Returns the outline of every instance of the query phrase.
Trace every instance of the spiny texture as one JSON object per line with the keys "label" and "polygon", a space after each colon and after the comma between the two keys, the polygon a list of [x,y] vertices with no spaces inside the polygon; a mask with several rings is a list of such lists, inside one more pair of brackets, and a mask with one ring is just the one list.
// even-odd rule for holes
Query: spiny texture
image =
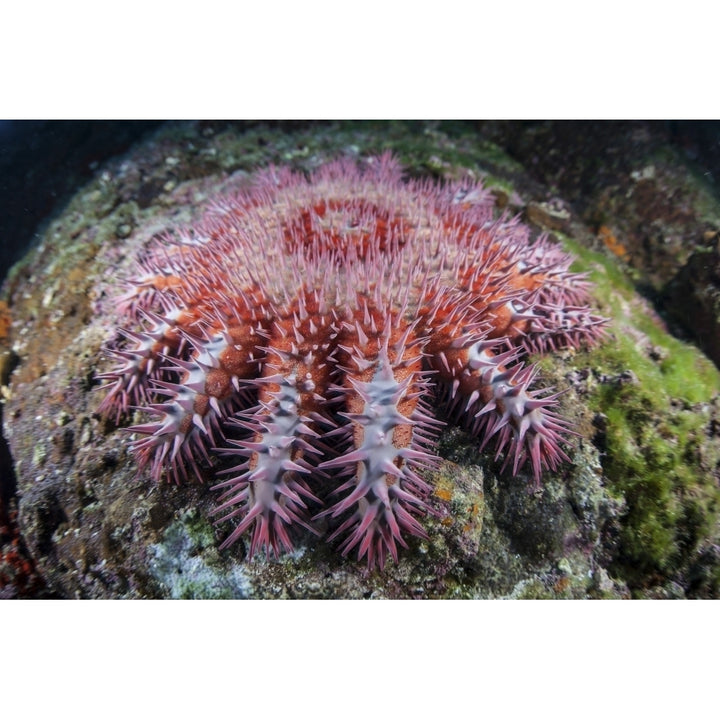
{"label": "spiny texture", "polygon": [[531,388],[536,371],[522,362],[527,353],[549,351],[600,338],[604,321],[588,310],[586,279],[569,271],[571,258],[544,236],[531,243],[528,229],[516,218],[493,218],[491,195],[476,183],[437,185],[430,181],[403,181],[397,161],[386,155],[368,162],[363,171],[347,160],[323,166],[308,179],[277,167],[258,174],[249,189],[215,202],[199,225],[167,235],[147,247],[120,305],[126,320],[107,350],[117,365],[103,376],[107,394],[99,410],[118,421],[137,406],[150,416],[146,423],[129,428],[138,436],[131,445],[139,462],[156,479],[199,475],[225,455],[217,515],[236,522],[222,548],[248,534],[250,555],[260,550],[277,555],[293,548],[292,531],[297,525],[315,532],[328,524],[344,555],[354,550],[373,567],[396,555],[408,535],[427,536],[418,518],[428,511],[429,487],[419,472],[434,465],[433,441],[440,424],[435,409],[464,422],[484,447],[491,441],[515,474],[527,462],[537,483],[544,468],[554,469],[566,458],[560,443],[570,430],[556,412],[557,395]]}

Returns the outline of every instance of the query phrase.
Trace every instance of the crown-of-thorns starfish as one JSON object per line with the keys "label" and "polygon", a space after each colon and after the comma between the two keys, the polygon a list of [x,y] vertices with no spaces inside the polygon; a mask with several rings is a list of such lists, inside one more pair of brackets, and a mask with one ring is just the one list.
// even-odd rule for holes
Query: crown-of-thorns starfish
{"label": "crown-of-thorns starfish", "polygon": [[164,474],[176,480],[218,463],[218,454],[242,460],[224,471],[217,515],[237,522],[222,548],[250,533],[250,555],[261,549],[276,555],[293,547],[292,530],[297,525],[318,533],[316,519],[325,517],[344,555],[357,548],[358,557],[383,568],[388,554],[394,558],[408,535],[427,537],[418,517],[428,510],[429,487],[418,471],[434,466],[433,442],[440,424],[433,408],[441,406],[445,415],[463,420],[484,448],[491,441],[515,474],[528,461],[535,479],[567,458],[560,445],[570,429],[556,411],[558,395],[531,387],[537,371],[522,361],[530,352],[545,352],[599,339],[605,321],[589,311],[586,278],[568,270],[572,259],[544,235],[531,242],[529,230],[517,218],[493,217],[492,196],[475,182],[436,184],[427,180],[403,180],[398,162],[388,155],[367,162],[364,171],[345,159],[323,166],[308,178],[277,167],[257,174],[249,188],[214,202],[200,223],[150,243],[120,304],[125,318],[108,350],[117,367],[101,376],[108,392],[99,410],[117,421],[137,406],[151,416],[148,422],[128,428],[139,436],[131,445],[138,460],[158,480]]}

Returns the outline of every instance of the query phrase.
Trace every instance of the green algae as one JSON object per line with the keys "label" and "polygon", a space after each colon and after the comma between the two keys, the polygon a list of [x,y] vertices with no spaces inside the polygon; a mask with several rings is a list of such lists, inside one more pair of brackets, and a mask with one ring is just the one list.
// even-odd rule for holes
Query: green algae
{"label": "green algae", "polygon": [[[599,304],[602,312],[612,320],[610,331],[613,337],[592,353],[593,361],[599,361],[609,371],[621,371],[629,368],[636,374],[642,385],[653,388],[667,399],[678,398],[690,403],[701,402],[720,392],[720,372],[712,362],[693,345],[671,336],[664,328],[660,319],[649,310],[648,305],[638,301],[635,290],[615,261],[601,253],[584,247],[557,232],[564,246],[577,258],[571,269],[580,272],[587,272],[594,286],[592,292]],[[658,360],[646,351],[653,347]]]}
{"label": "green algae", "polygon": [[593,292],[604,314],[611,318],[607,340],[591,352],[578,353],[573,362],[577,368],[591,371],[587,404],[601,421],[601,460],[609,491],[627,504],[619,532],[618,549],[610,570],[619,575],[636,591],[655,580],[687,571],[702,540],[712,534],[717,522],[720,498],[711,470],[717,461],[717,445],[707,441],[712,399],[720,392],[720,372],[697,348],[665,333],[661,322],[634,293],[632,287],[610,258],[582,247],[563,236],[563,243],[578,259],[573,269],[588,272],[595,286]]}

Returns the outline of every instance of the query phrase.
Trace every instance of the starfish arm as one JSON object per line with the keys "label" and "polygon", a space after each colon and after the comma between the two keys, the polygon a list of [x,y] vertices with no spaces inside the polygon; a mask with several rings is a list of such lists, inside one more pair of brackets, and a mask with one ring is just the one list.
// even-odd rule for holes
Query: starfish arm
{"label": "starfish arm", "polygon": [[320,431],[335,427],[332,421],[317,409],[327,390],[332,369],[325,359],[332,349],[331,338],[334,334],[327,317],[311,319],[310,309],[320,310],[314,304],[319,298],[314,294],[305,296],[302,292],[282,309],[270,332],[262,375],[251,382],[258,392],[259,405],[231,418],[230,424],[250,432],[250,440],[229,440],[233,447],[225,454],[246,456],[248,461],[233,470],[244,470],[215,487],[224,490],[215,513],[221,515],[218,523],[239,516],[242,520],[221,547],[227,547],[252,528],[249,556],[260,550],[277,555],[283,550],[293,550],[290,531],[296,524],[317,533],[311,525],[305,499],[322,505],[303,479],[311,473],[318,477],[317,460],[325,451]]}
{"label": "starfish arm", "polygon": [[303,381],[292,374],[285,377],[273,376],[271,381],[260,388],[261,401],[258,406],[240,414],[242,427],[254,429],[251,441],[231,440],[226,454],[248,456],[248,461],[232,470],[243,470],[213,488],[223,490],[213,514],[220,515],[218,523],[240,516],[240,522],[222,544],[223,549],[237,541],[246,532],[251,531],[249,557],[260,551],[277,556],[283,551],[292,551],[293,545],[289,531],[296,524],[316,533],[310,523],[306,500],[321,502],[312,493],[303,479],[314,469],[314,462],[308,462],[319,453],[310,443],[316,434],[311,430],[312,420],[302,414],[300,407],[304,390]]}
{"label": "starfish arm", "polygon": [[398,339],[389,321],[383,332],[358,329],[354,331],[355,345],[351,351],[347,338],[346,376],[343,392],[348,412],[339,413],[348,419],[345,450],[319,467],[339,469],[351,478],[336,492],[351,491],[318,516],[346,517],[328,539],[343,538],[340,546],[343,556],[357,548],[358,559],[366,558],[370,570],[377,564],[382,571],[388,555],[398,562],[398,545],[406,547],[405,535],[428,537],[416,516],[429,510],[426,500],[430,488],[418,474],[418,470],[435,465],[435,456],[428,451],[433,440],[415,430],[430,428],[433,423],[428,410],[418,397],[430,389],[421,368],[421,355],[409,332]]}
{"label": "starfish arm", "polygon": [[536,366],[524,366],[516,360],[518,352],[513,349],[500,354],[497,348],[503,344],[497,340],[479,340],[464,348],[452,349],[430,360],[449,396],[449,406],[456,415],[464,417],[473,434],[482,438],[481,450],[494,438],[497,458],[505,451],[504,469],[511,461],[514,473],[529,460],[535,481],[539,484],[542,468],[555,469],[561,461],[569,461],[560,444],[571,434],[568,424],[554,412],[559,394],[541,396],[539,391],[530,389],[536,373]]}

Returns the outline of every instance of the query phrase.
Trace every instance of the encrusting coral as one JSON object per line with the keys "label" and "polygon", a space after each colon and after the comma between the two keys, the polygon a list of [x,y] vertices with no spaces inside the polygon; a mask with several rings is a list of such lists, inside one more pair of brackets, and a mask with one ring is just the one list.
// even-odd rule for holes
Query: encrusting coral
{"label": "encrusting coral", "polygon": [[428,510],[429,487],[418,472],[435,464],[433,442],[440,424],[435,408],[465,423],[484,448],[491,441],[515,474],[527,461],[537,483],[544,468],[554,469],[567,458],[560,445],[571,431],[556,411],[558,397],[549,390],[531,389],[537,370],[523,361],[529,353],[550,351],[600,339],[605,321],[589,310],[586,278],[569,270],[572,258],[543,235],[531,243],[530,230],[514,217],[494,218],[492,196],[476,182],[439,185],[427,180],[403,180],[399,163],[388,154],[368,161],[363,170],[347,159],[329,163],[307,178],[276,167],[257,174],[249,188],[214,202],[200,223],[149,243],[120,302],[124,322],[107,348],[116,366],[102,375],[107,393],[99,411],[118,422],[136,406],[150,415],[149,421],[128,429],[140,436],[131,443],[138,461],[158,481],[164,474],[177,481],[216,462],[210,451],[228,457],[216,512],[221,521],[238,519],[222,548],[250,532],[250,555],[261,549],[275,554],[292,549],[291,529],[297,524],[317,533],[317,518],[327,518],[344,555],[357,548],[358,557],[382,568],[389,554],[397,561],[397,545],[406,546],[405,535],[426,536],[418,517]]}

